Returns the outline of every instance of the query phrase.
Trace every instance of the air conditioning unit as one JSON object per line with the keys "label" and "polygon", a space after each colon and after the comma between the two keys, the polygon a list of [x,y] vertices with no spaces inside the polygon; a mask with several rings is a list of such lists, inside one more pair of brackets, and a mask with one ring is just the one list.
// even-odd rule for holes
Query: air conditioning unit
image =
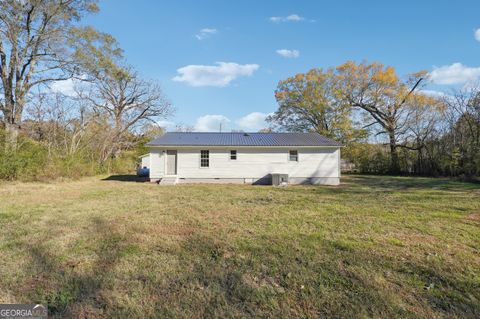
{"label": "air conditioning unit", "polygon": [[275,186],[284,186],[288,185],[288,174],[271,173],[272,179],[272,185]]}

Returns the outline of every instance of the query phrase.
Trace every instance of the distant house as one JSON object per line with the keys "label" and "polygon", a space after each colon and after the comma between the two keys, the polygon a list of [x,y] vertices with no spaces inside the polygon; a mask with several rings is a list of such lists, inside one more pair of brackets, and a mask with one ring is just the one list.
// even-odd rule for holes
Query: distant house
{"label": "distant house", "polygon": [[142,163],[148,163],[150,171],[150,179],[165,184],[188,183],[229,183],[270,184],[272,180],[272,174],[288,174],[288,183],[293,184],[315,184],[338,185],[340,181],[340,143],[315,133],[184,133],[176,132],[165,134],[152,140],[146,145],[151,149],[148,158],[142,158]]}

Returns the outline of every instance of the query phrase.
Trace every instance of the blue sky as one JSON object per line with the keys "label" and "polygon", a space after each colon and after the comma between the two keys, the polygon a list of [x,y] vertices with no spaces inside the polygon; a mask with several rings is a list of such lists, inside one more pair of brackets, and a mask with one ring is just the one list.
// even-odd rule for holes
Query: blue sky
{"label": "blue sky", "polygon": [[264,126],[262,117],[276,110],[274,91],[279,80],[315,67],[327,68],[351,60],[377,61],[394,66],[401,76],[419,70],[431,70],[434,80],[428,89],[438,91],[447,91],[453,86],[461,86],[480,78],[480,30],[475,38],[475,32],[480,26],[480,1],[367,1],[286,1],[219,0],[190,1],[102,0],[100,4],[101,12],[87,18],[84,22],[116,37],[124,51],[126,59],[146,78],[159,81],[169,99],[176,108],[176,115],[168,122],[195,126],[197,130],[218,130],[220,120],[225,130],[236,129],[254,131]]}

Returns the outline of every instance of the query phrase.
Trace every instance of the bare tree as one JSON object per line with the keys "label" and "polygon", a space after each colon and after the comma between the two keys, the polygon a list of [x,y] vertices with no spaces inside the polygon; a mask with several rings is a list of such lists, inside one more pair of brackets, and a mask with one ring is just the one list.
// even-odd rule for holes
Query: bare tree
{"label": "bare tree", "polygon": [[432,174],[432,168],[435,164],[434,156],[428,145],[441,135],[443,122],[442,120],[445,114],[445,105],[442,100],[436,100],[435,104],[425,103],[424,99],[416,99],[415,96],[409,100],[408,106],[410,109],[409,115],[406,119],[405,128],[402,133],[402,143],[400,146],[410,151],[415,152],[417,158],[413,160],[412,172],[422,174],[427,172]]}
{"label": "bare tree", "polygon": [[194,126],[181,123],[179,123],[175,125],[174,131],[177,132],[194,132],[195,130]]}
{"label": "bare tree", "polygon": [[449,131],[448,135],[449,139],[448,143],[451,149],[449,153],[458,154],[459,163],[454,164],[462,167],[463,173],[469,176],[480,173],[480,88],[474,84],[469,87],[460,91],[456,91],[451,95],[445,98],[448,109]]}
{"label": "bare tree", "polygon": [[23,126],[25,131],[32,139],[43,142],[47,146],[50,156],[54,152],[61,150],[61,155],[73,156],[83,149],[87,148],[86,137],[87,132],[92,125],[98,120],[97,116],[92,112],[84,99],[80,99],[59,93],[37,93],[26,108],[27,121],[25,120]]}
{"label": "bare tree", "polygon": [[83,97],[92,103],[96,112],[107,117],[108,121],[112,128],[105,140],[104,146],[101,157],[101,161],[104,161],[117,152],[128,146],[125,139],[126,133],[134,131],[147,122],[167,118],[174,113],[171,105],[164,95],[160,87],[157,83],[144,80],[135,72],[129,68],[123,69],[117,68],[114,73],[108,72],[98,77],[93,84],[91,94]]}
{"label": "bare tree", "polygon": [[[82,29],[75,26],[84,14],[98,11],[95,0],[10,0],[0,2],[0,108],[2,112],[4,125],[12,143],[15,143],[27,97],[32,88],[36,86],[49,83],[56,80],[66,80],[79,73],[79,62],[82,62],[82,57],[88,57],[85,61],[93,59],[109,60],[99,56],[107,51],[116,54],[120,52],[114,49],[104,50],[113,43],[112,38],[106,34],[97,33],[91,28]],[[85,54],[85,48],[97,47],[95,54]],[[103,38],[107,39],[106,44],[97,45]],[[81,45],[86,43],[90,46]]]}

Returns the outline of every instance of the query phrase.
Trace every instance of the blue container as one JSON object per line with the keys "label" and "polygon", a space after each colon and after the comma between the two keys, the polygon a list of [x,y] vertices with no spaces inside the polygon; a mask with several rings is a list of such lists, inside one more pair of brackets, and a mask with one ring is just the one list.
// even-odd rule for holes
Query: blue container
{"label": "blue container", "polygon": [[145,167],[137,169],[137,176],[140,177],[149,177],[149,168]]}

